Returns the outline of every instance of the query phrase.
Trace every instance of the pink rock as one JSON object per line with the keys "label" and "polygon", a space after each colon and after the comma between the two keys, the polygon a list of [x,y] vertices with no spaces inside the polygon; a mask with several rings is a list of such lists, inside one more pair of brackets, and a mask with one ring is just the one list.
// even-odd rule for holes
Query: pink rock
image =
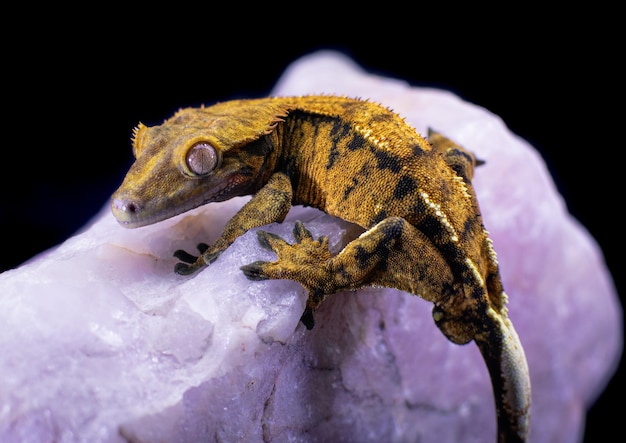
{"label": "pink rock", "polygon": [[[415,296],[390,289],[371,289],[334,295],[316,313],[316,327],[309,332],[298,322],[307,295],[297,283],[286,281],[250,282],[239,272],[239,265],[273,256],[260,248],[252,231],[241,238],[210,267],[190,279],[173,274],[172,251],[179,248],[191,250],[197,241],[211,241],[244,199],[210,205],[161,223],[129,232],[118,226],[106,206],[89,229],[22,267],[0,274],[0,378],[0,441],[14,441],[190,442],[203,441],[494,442],[496,420],[488,373],[475,345],[458,346],[448,342],[432,322],[430,304]],[[527,353],[532,385],[532,442],[577,442],[581,438],[586,410],[613,375],[621,352],[621,307],[598,247],[583,227],[570,217],[539,155],[527,143],[510,133],[500,118],[445,91],[412,87],[398,80],[367,75],[349,60],[334,53],[319,53],[295,62],[276,85],[275,94],[335,93],[372,98],[402,113],[421,132],[430,126],[456,140],[488,162],[476,171],[474,183],[486,226],[492,235],[509,301],[509,313]],[[314,235],[329,235],[335,248],[354,232],[351,226],[312,209],[294,208],[284,223],[263,228],[290,238],[295,219],[303,220]]]}

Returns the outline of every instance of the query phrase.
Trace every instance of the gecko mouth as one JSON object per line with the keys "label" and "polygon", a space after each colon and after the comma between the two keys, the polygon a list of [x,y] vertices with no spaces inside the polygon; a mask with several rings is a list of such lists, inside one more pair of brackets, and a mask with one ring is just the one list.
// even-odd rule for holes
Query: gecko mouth
{"label": "gecko mouth", "polygon": [[119,224],[127,228],[136,228],[145,226],[160,222],[178,215],[210,202],[215,201],[213,197],[205,197],[201,195],[198,198],[188,199],[181,203],[177,204],[167,203],[158,207],[143,206],[133,201],[122,198],[114,198],[111,205],[112,211]]}
{"label": "gecko mouth", "polygon": [[208,203],[224,201],[241,194],[242,186],[245,182],[241,176],[236,175],[229,180],[225,180],[221,186],[213,186],[207,191],[189,195],[184,198],[171,197],[165,198],[156,198],[143,203],[132,197],[115,194],[111,201],[111,210],[119,224],[126,228],[137,228],[153,224],[173,217]]}

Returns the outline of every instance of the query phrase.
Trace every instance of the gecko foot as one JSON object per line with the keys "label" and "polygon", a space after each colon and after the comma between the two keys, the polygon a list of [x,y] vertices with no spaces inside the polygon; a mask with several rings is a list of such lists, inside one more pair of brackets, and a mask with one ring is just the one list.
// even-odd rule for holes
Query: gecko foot
{"label": "gecko foot", "polygon": [[240,268],[248,278],[252,280],[281,279],[291,279],[299,282],[309,289],[319,281],[323,281],[325,276],[323,269],[324,265],[330,257],[327,237],[321,237],[315,240],[302,223],[297,221],[293,230],[296,243],[290,244],[278,235],[261,230],[257,231],[258,241],[263,248],[274,252],[278,255],[276,262],[257,261]]}
{"label": "gecko foot", "polygon": [[[248,279],[257,281],[266,280],[272,278],[264,270],[272,266],[272,262],[262,261],[255,261],[255,262],[245,265],[240,268]],[[291,246],[279,236],[275,234],[264,231],[257,231],[258,240],[261,246],[265,249],[278,252],[280,249]],[[301,243],[304,238],[312,241],[312,237],[309,231],[305,229],[301,222],[297,222],[294,231],[294,235],[298,243]],[[313,310],[307,306],[304,311],[300,320],[305,327],[310,331],[314,326]]]}
{"label": "gecko foot", "polygon": [[301,222],[297,221],[294,227],[293,233],[296,243],[290,244],[278,235],[261,230],[257,231],[258,241],[262,247],[276,253],[278,259],[274,262],[264,261],[256,261],[240,268],[247,277],[252,280],[287,279],[296,281],[303,285],[309,292],[309,299],[300,320],[310,331],[314,326],[313,312],[324,298],[324,294],[332,292],[327,286],[331,280],[328,265],[330,258],[330,253],[328,249],[328,238],[324,236],[314,239],[312,235]]}

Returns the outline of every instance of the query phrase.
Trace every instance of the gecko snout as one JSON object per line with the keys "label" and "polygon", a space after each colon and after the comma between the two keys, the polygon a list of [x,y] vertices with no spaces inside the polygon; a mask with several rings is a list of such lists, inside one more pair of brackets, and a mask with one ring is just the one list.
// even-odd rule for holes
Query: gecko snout
{"label": "gecko snout", "polygon": [[111,206],[112,212],[117,221],[122,225],[130,228],[139,226],[138,224],[138,218],[141,208],[137,203],[129,199],[118,197],[112,198]]}

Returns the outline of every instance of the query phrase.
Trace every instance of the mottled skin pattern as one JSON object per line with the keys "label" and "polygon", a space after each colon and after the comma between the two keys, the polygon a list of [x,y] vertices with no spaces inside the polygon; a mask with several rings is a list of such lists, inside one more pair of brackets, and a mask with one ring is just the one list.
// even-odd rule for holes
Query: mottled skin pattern
{"label": "mottled skin pattern", "polygon": [[313,327],[313,312],[329,294],[371,286],[392,287],[415,294],[433,303],[433,320],[449,340],[460,345],[475,340],[490,372],[498,417],[498,442],[526,441],[529,424],[530,384],[524,352],[509,317],[495,253],[484,226],[471,182],[476,161],[474,155],[438,133],[431,132],[427,141],[395,113],[373,102],[334,96],[306,96],[229,101],[209,107],[183,109],[159,126],[149,127],[139,124],[132,139],[136,161],[112,199],[112,212],[122,225],[132,228],[154,223],[207,203],[226,200],[238,195],[254,196],[228,223],[214,245],[200,245],[200,258],[179,250],[174,254],[181,260],[175,271],[187,275],[212,263],[238,237],[250,229],[284,219],[292,205],[314,206],[329,214],[362,226],[366,231],[333,257],[329,252],[327,238],[314,239],[300,222],[294,229],[296,244],[289,244],[274,234],[258,231],[260,244],[278,254],[275,262],[254,262],[241,268],[251,280],[290,279],[300,282],[310,293],[302,321],[309,328]]}

